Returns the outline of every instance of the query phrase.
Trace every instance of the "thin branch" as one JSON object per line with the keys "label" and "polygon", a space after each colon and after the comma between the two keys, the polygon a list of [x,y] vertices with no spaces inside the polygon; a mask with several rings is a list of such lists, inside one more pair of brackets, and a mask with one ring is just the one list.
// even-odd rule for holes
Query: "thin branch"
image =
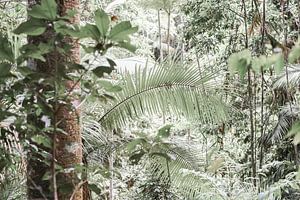
{"label": "thin branch", "polygon": [[73,200],[78,190],[86,183],[87,183],[87,180],[86,180],[79,182],[76,186],[70,198],[70,200]]}

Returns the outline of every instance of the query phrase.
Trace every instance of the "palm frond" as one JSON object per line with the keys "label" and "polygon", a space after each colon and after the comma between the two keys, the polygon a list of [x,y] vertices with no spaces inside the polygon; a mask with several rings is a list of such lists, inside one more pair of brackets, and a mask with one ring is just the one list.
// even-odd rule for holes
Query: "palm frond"
{"label": "palm frond", "polygon": [[[286,73],[284,73],[280,76],[279,77],[275,82],[273,86],[273,87],[277,89],[281,88],[285,88],[285,90],[288,86],[291,87],[298,87],[300,84],[300,70],[299,65],[297,65],[289,68],[287,72],[288,78],[287,80]],[[288,84],[287,82],[288,79]]]}
{"label": "palm frond", "polygon": [[226,120],[228,112],[227,107],[221,99],[215,92],[211,81],[216,75],[215,73],[207,73],[200,78],[197,68],[185,68],[174,65],[175,66],[156,66],[152,68],[137,68],[134,75],[125,72],[122,79],[122,86],[123,90],[115,95],[115,100],[110,109],[108,109],[102,117],[98,120],[104,128],[110,130],[117,127],[122,127],[127,124],[130,120],[142,115],[152,115],[167,112],[206,124],[207,123],[217,123]]}
{"label": "palm frond", "polygon": [[279,142],[285,137],[292,125],[295,120],[299,118],[300,110],[298,105],[292,105],[291,108],[288,104],[288,106],[283,106],[279,114],[278,121],[274,129],[266,134],[261,138],[261,141],[263,145],[271,145]]}
{"label": "palm frond", "polygon": [[171,145],[163,146],[157,151],[167,154],[172,159],[168,160],[162,156],[150,156],[146,161],[146,168],[150,171],[152,175],[165,184],[170,184],[170,186],[178,190],[183,192],[184,197],[190,199],[195,199],[196,195],[198,195],[201,189],[201,185],[203,185],[206,181],[198,177],[193,176],[189,173],[184,173],[187,171],[199,171],[199,169],[203,169],[205,164],[205,156],[204,154],[195,143],[190,143],[189,145],[183,140],[178,138],[174,138],[170,144]]}

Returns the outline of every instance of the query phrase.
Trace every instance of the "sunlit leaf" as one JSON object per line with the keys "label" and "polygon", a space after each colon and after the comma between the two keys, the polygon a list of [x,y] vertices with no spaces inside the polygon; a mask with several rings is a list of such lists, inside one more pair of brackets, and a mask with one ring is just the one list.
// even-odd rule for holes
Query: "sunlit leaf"
{"label": "sunlit leaf", "polygon": [[27,20],[29,21],[24,22],[17,27],[14,31],[15,34],[25,34],[34,36],[39,35],[40,35],[45,32],[46,28],[46,25],[44,21],[43,20],[31,18],[31,19]]}
{"label": "sunlit leaf", "polygon": [[171,131],[170,131],[173,126],[174,125],[170,125],[171,124],[167,125],[163,126],[165,127],[160,128],[158,132],[157,137],[162,138],[168,138],[170,135]]}
{"label": "sunlit leaf", "polygon": [[94,20],[95,18],[96,25],[102,37],[106,37],[105,36],[109,28],[110,19],[108,15],[106,14],[104,10],[100,9],[99,9],[95,11],[95,15]]}
{"label": "sunlit leaf", "polygon": [[129,35],[135,33],[136,31],[137,33],[138,27],[132,27],[131,23],[128,21],[123,21],[113,27],[110,32],[109,37],[110,39],[118,42],[123,41],[129,41]]}
{"label": "sunlit leaf", "polygon": [[56,0],[41,0],[41,4],[40,5],[36,5],[32,7],[32,9],[28,11],[28,15],[35,18],[42,19],[51,20],[55,20],[57,16],[57,5],[55,1]]}

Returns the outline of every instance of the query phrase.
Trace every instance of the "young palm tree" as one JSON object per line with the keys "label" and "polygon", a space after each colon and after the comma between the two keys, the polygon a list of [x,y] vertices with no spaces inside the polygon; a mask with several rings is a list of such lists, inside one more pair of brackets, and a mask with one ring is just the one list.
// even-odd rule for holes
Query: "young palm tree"
{"label": "young palm tree", "polygon": [[[151,68],[137,68],[134,74],[127,72],[123,73],[120,83],[122,91],[116,93],[108,108],[104,110],[97,102],[89,105],[86,109],[87,117],[84,117],[84,138],[89,147],[94,150],[100,148],[102,153],[106,151],[112,143],[108,138],[112,136],[108,133],[115,132],[120,128],[125,127],[132,121],[142,116],[155,115],[165,113],[169,113],[177,117],[184,117],[201,124],[219,124],[227,119],[229,109],[216,92],[216,80],[217,74],[212,73],[207,70],[199,77],[198,67],[185,67],[174,64],[170,66],[162,64]],[[169,161],[166,166],[166,158],[159,158],[155,156],[149,156],[150,169],[157,169],[156,173],[160,175],[166,181],[171,174],[174,186],[177,187],[187,188],[189,178],[179,173],[180,169],[184,168],[192,170],[198,170],[198,165],[196,157],[195,151],[189,151],[187,146],[183,146],[173,143],[160,145],[155,150],[160,149],[159,155],[170,153],[174,154],[175,159]],[[199,187],[189,190],[186,195],[195,195]],[[124,144],[127,140],[120,142]],[[123,146],[119,144],[112,146]]]}

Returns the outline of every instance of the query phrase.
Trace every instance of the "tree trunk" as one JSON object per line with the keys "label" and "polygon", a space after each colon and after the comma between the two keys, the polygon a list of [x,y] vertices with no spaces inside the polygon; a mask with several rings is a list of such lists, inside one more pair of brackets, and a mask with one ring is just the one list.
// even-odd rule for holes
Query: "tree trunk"
{"label": "tree trunk", "polygon": [[[79,85],[72,81],[67,81],[65,84],[66,92],[69,96],[66,100],[67,104],[55,104],[54,106],[53,119],[51,119],[52,125],[55,131],[48,136],[52,138],[52,149],[42,149],[48,152],[52,156],[51,160],[52,163],[50,167],[45,158],[40,156],[35,151],[31,151],[28,155],[28,176],[27,180],[28,190],[28,197],[30,200],[37,199],[51,199],[68,200],[72,197],[73,200],[82,200],[82,190],[79,186],[80,181],[77,177],[76,172],[72,171],[76,165],[80,165],[82,162],[82,144],[80,126],[79,120],[80,110],[75,107],[79,104],[77,99],[73,96],[73,91],[80,89]],[[37,71],[44,73],[50,73],[55,75],[58,63],[64,62],[79,63],[80,59],[79,45],[77,41],[71,38],[64,38],[62,43],[71,45],[72,47],[68,56],[64,56],[57,52],[52,52],[45,56],[47,61],[48,62],[34,61],[34,65],[37,67]],[[61,16],[65,15],[66,11],[70,9],[78,11],[80,4],[80,0],[56,0],[58,7],[58,11]],[[36,44],[40,43],[42,41],[48,41],[53,35],[53,31],[50,30],[45,32],[42,36],[28,38],[29,43]],[[28,0],[28,6],[31,7],[41,1],[39,0]],[[46,173],[52,173],[52,180],[42,180]],[[77,14],[71,21],[71,23],[79,23],[79,15]],[[64,169],[57,173],[57,165]],[[64,134],[57,131],[57,128],[63,130]]]}

